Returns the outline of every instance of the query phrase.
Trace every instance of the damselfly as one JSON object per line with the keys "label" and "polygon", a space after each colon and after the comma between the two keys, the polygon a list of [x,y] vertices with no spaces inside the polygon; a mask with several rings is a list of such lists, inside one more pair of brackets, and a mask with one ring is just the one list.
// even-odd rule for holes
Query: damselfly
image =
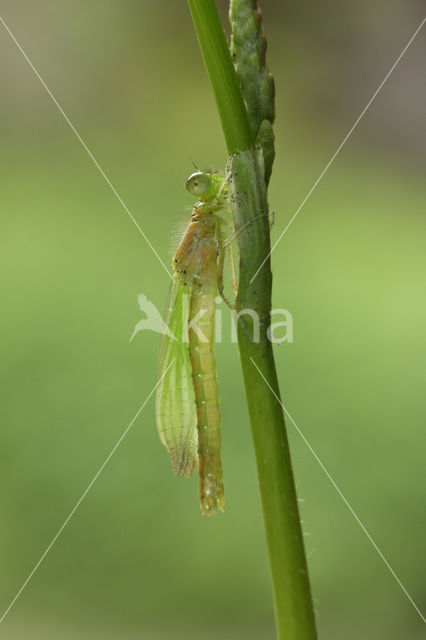
{"label": "damselfly", "polygon": [[[188,191],[199,198],[192,211],[191,216],[172,262],[173,280],[168,300],[165,321],[169,331],[163,333],[160,349],[159,366],[159,383],[156,396],[156,419],[160,438],[170,454],[174,473],[189,477],[194,469],[199,469],[199,497],[203,515],[211,515],[218,509],[223,511],[225,502],[220,452],[221,444],[221,422],[218,385],[214,349],[214,331],[217,294],[223,294],[223,276],[225,256],[229,251],[231,278],[235,295],[236,289],[232,255],[232,225],[219,215],[219,211],[228,209],[227,184],[223,176],[216,173],[196,172],[189,177],[186,184]],[[231,235],[226,235],[226,228],[231,229]]]}

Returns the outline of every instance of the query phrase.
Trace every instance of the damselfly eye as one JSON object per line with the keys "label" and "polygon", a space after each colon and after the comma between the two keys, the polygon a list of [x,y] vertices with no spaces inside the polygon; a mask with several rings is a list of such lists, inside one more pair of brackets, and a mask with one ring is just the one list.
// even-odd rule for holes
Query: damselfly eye
{"label": "damselfly eye", "polygon": [[202,196],[208,193],[210,189],[211,185],[211,178],[209,174],[201,172],[198,172],[191,175],[188,179],[186,183],[186,189],[192,194],[198,196]]}

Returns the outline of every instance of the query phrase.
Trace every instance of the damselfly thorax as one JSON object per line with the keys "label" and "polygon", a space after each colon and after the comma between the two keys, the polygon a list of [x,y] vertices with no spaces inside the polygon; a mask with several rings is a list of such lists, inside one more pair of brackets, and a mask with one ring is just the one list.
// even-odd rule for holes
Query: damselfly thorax
{"label": "damselfly thorax", "polygon": [[213,263],[217,262],[219,255],[220,243],[219,245],[220,219],[211,211],[195,211],[192,215],[173,259],[172,267],[177,277],[188,286],[193,284],[199,287],[211,284],[217,288],[217,282],[210,282],[214,275]]}

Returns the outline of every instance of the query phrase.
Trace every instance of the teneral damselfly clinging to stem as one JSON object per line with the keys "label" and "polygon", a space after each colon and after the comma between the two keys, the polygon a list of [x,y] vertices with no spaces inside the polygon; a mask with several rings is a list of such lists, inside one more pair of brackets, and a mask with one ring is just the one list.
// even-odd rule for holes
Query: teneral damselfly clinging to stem
{"label": "teneral damselfly clinging to stem", "polygon": [[235,295],[236,289],[232,255],[233,226],[218,213],[228,209],[227,185],[223,175],[199,172],[190,175],[186,185],[189,192],[199,198],[193,210],[172,262],[173,280],[167,306],[165,321],[169,331],[162,336],[159,361],[159,377],[163,375],[156,394],[156,418],[160,439],[170,453],[174,474],[188,476],[197,468],[199,473],[199,498],[203,515],[211,515],[218,509],[224,511],[225,501],[220,453],[221,443],[221,419],[214,347],[214,331],[217,294],[223,294],[223,275],[225,256],[229,253],[231,278]]}

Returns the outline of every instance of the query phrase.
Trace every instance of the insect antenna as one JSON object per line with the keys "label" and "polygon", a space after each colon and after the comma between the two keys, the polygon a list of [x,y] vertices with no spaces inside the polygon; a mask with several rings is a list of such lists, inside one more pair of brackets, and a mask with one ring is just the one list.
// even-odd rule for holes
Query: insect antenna
{"label": "insect antenna", "polygon": [[197,170],[198,171],[200,171],[199,167],[197,165],[192,159],[190,156],[188,156],[190,161]]}

